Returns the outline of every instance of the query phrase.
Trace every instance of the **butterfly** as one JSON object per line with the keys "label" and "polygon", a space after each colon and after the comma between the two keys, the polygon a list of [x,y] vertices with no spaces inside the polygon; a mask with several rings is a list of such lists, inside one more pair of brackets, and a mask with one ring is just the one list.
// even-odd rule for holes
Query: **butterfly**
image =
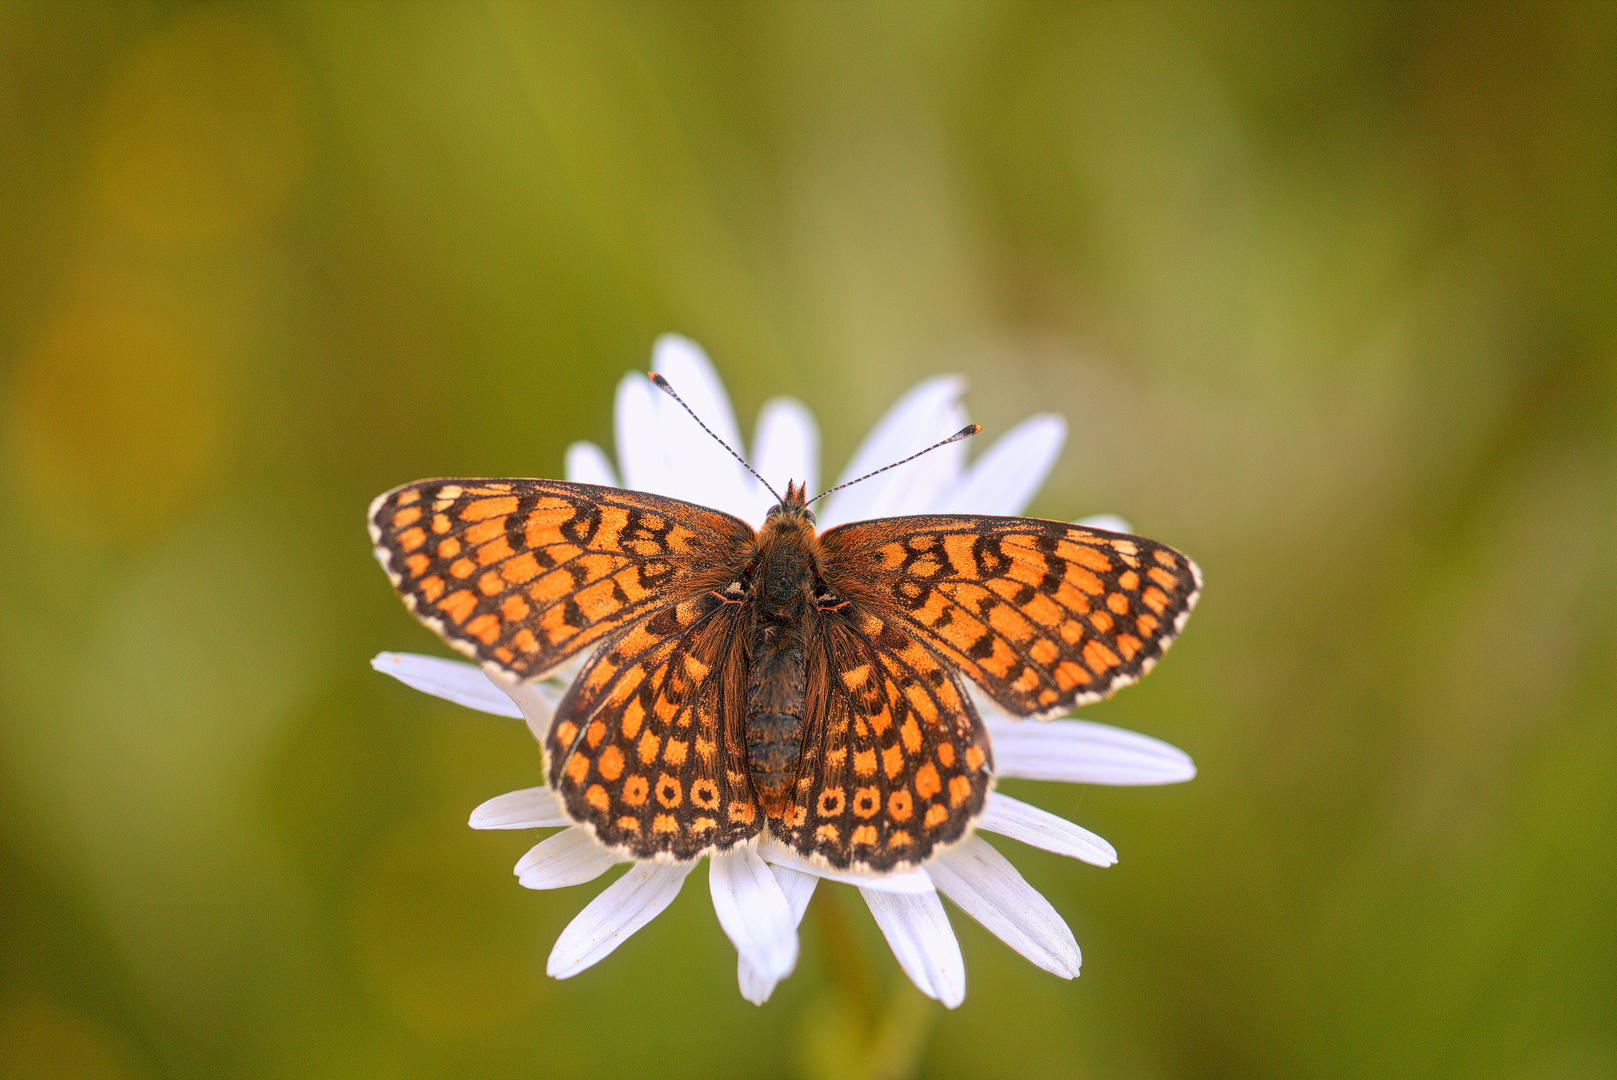
{"label": "butterfly", "polygon": [[[651,493],[544,479],[428,479],[397,487],[374,500],[368,518],[377,557],[410,611],[453,647],[504,680],[539,680],[574,658],[588,657],[559,705],[545,741],[547,779],[569,815],[608,847],[636,859],[694,859],[768,834],[805,856],[838,869],[885,871],[910,868],[969,833],[993,782],[992,749],[967,681],[1012,716],[1047,719],[1107,696],[1145,676],[1178,634],[1198,597],[1202,576],[1190,558],[1151,539],[1049,520],[956,514],[887,518],[845,524],[818,534],[805,487],[789,484],[759,530],[731,514]],[[974,425],[937,446],[975,433]]]}

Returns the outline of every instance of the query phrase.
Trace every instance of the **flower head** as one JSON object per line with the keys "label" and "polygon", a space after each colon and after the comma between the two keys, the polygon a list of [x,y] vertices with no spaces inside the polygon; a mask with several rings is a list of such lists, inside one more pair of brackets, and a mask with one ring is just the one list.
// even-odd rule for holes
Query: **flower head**
{"label": "flower head", "polygon": [[[964,1000],[965,968],[939,892],[1033,963],[1066,979],[1077,976],[1081,960],[1077,941],[1059,914],[982,835],[972,835],[905,873],[870,874],[830,869],[765,836],[710,857],[709,881],[715,915],[737,949],[742,996],[761,1005],[798,960],[797,929],[819,880],[857,886],[904,971],[921,991],[953,1008]],[[600,447],[576,442],[565,458],[568,480],[646,490],[723,510],[760,525],[775,498],[676,404],[636,374],[620,382],[616,404],[617,470]],[[1065,423],[1054,415],[1025,420],[969,465],[960,442],[830,496],[818,513],[822,528],[872,517],[932,513],[1018,514],[1043,482],[1065,438]],[[979,694],[975,702],[990,734],[997,777],[1111,784],[1156,784],[1189,780],[1195,769],[1183,752],[1143,735],[1084,721],[1020,722]],[[636,862],[574,917],[552,949],[546,971],[557,979],[573,976],[604,958],[672,901],[695,863],[647,860]],[[531,849],[514,868],[521,884],[539,890],[589,882],[626,858],[609,850],[569,819],[548,788],[536,787],[493,798],[472,812],[471,826],[488,829],[561,828]],[[542,743],[578,663],[537,682],[507,683],[469,663],[385,652],[372,665],[422,691],[483,711],[523,718]],[[962,380],[947,375],[918,384],[889,411],[844,468],[843,482],[895,461],[966,423]],[[749,458],[770,485],[783,490],[788,480],[817,486],[818,433],[812,416],[802,404],[782,397],[764,405]],[[1104,867],[1117,860],[1108,842],[1069,821],[993,791],[975,828]],[[658,341],[653,364],[721,439],[740,450],[744,447],[727,394],[706,356],[693,343],[671,334]],[[1109,517],[1085,523],[1126,532],[1123,522]]]}

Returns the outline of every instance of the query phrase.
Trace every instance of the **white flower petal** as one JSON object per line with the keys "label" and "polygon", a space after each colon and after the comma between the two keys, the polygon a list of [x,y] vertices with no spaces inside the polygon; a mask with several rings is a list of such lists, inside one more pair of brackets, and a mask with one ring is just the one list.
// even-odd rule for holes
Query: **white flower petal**
{"label": "white flower petal", "polygon": [[565,456],[565,477],[569,482],[595,484],[605,486],[620,486],[611,463],[602,449],[590,442],[580,441],[572,444],[567,448]]}
{"label": "white flower petal", "polygon": [[480,668],[469,663],[416,654],[384,652],[372,659],[372,668],[393,677],[414,688],[443,699],[478,710],[512,718],[521,718],[523,714],[511,697],[492,682]]}
{"label": "white flower petal", "polygon": [[941,902],[935,892],[928,895],[904,895],[860,889],[864,898],[903,971],[922,992],[952,1009],[962,1004],[965,993],[965,972],[963,958]]}
{"label": "white flower petal", "polygon": [[625,488],[679,497],[671,478],[667,440],[664,430],[660,399],[667,398],[643,373],[629,372],[619,383],[616,394],[614,421],[618,462]]}
{"label": "white flower petal", "polygon": [[540,828],[572,825],[549,787],[534,787],[507,793],[488,800],[476,807],[470,816],[469,825],[475,829],[517,829]]}
{"label": "white flower petal", "polygon": [[[879,422],[854,455],[836,482],[842,484],[898,461],[953,433],[965,424],[965,410],[957,403],[966,383],[961,376],[940,376],[921,382],[902,397]],[[918,513],[935,508],[926,504],[939,489],[945,489],[958,477],[965,452],[964,443],[956,443],[830,496],[817,516],[824,530],[853,520]]]}
{"label": "white flower petal", "polygon": [[564,682],[554,679],[525,683],[511,683],[495,680],[491,677],[490,681],[505,692],[516,703],[532,734],[541,745],[545,742],[555,709],[565,694],[566,684],[571,682],[571,676]]}
{"label": "white flower petal", "polygon": [[990,792],[984,813],[977,823],[979,829],[1000,834],[1041,849],[1076,858],[1094,865],[1105,867],[1115,864],[1117,857],[1115,849],[1104,839],[1058,816],[998,792]]}
{"label": "white flower petal", "polygon": [[1025,881],[1008,860],[985,840],[976,836],[949,850],[928,864],[927,871],[939,889],[964,911],[1033,964],[1069,980],[1078,975],[1082,956],[1072,931],[1048,901]]}
{"label": "white flower petal", "polygon": [[[783,493],[788,480],[805,484],[810,498],[818,494],[819,433],[813,416],[803,404],[792,398],[774,398],[765,404],[758,418],[753,446],[753,466],[777,491]],[[764,516],[773,504],[773,496],[760,485],[755,485],[755,495],[746,518],[756,526],[762,523]]]}
{"label": "white flower petal", "polygon": [[1196,769],[1189,755],[1163,741],[1112,726],[1079,720],[1023,721],[1007,719],[998,707],[981,709],[993,750],[996,775],[1002,777],[1116,785],[1149,785],[1182,782],[1195,777]]}
{"label": "white flower petal", "polygon": [[545,890],[581,884],[595,879],[614,865],[631,860],[611,854],[583,827],[573,826],[549,837],[529,850],[514,868],[520,884],[528,889]]}
{"label": "white flower petal", "polygon": [[[773,864],[769,868],[783,892],[790,908],[794,927],[799,926],[819,879],[815,876]],[[748,962],[745,955],[738,955],[738,981],[742,998],[756,1005],[762,1005],[769,999],[779,980],[762,978]]]}
{"label": "white flower petal", "polygon": [[716,916],[741,957],[764,979],[777,982],[794,970],[798,955],[797,925],[786,897],[776,878],[751,845],[742,845],[709,857],[710,890]]}
{"label": "white flower petal", "polygon": [[1113,514],[1100,514],[1079,519],[1072,523],[1082,526],[1114,532],[1132,534],[1133,530],[1130,524],[1125,519]]}
{"label": "white flower petal", "polygon": [[558,979],[570,978],[603,959],[668,906],[677,895],[694,864],[641,862],[635,865],[598,895],[572,920],[559,937],[548,959],[546,973]]}
{"label": "white flower petal", "polygon": [[1000,438],[972,464],[956,486],[945,494],[941,512],[1004,515],[1020,515],[1041,486],[1060,453],[1066,437],[1066,422],[1061,416],[1044,414],[1027,419]]}
{"label": "white flower petal", "polygon": [[909,895],[925,895],[935,891],[930,879],[920,870],[885,875],[867,874],[836,870],[818,865],[785,845],[767,836],[760,839],[758,850],[760,857],[772,865],[781,866],[824,879],[857,886],[875,891]]}
{"label": "white flower petal", "polygon": [[[713,437],[706,433],[676,401],[654,388],[667,447],[669,495],[739,515],[745,515],[754,495],[756,481]],[[664,377],[705,426],[742,456],[746,453],[731,404],[722,382],[702,348],[680,335],[664,334],[655,343],[651,369]]]}

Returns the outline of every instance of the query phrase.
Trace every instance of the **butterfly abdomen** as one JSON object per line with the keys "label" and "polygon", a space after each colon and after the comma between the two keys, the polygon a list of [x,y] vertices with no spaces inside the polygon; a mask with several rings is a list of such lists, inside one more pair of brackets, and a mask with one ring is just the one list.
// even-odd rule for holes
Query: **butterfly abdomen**
{"label": "butterfly abdomen", "polygon": [[753,617],[748,670],[745,734],[751,778],[765,812],[773,818],[783,813],[794,791],[802,750],[804,701],[806,681],[805,626],[811,604],[812,558],[807,546],[813,535],[790,520],[767,524],[761,541],[752,594]]}

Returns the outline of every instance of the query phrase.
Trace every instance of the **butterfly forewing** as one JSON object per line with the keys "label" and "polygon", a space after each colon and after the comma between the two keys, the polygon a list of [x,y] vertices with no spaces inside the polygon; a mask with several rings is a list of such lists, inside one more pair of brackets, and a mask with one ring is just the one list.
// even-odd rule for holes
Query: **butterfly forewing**
{"label": "butterfly forewing", "polygon": [[714,848],[727,848],[758,833],[764,823],[748,781],[745,755],[725,717],[733,715],[745,669],[736,659],[738,608],[706,594],[669,607],[634,624],[610,642],[583,669],[559,707],[546,743],[549,779],[573,819],[589,826],[603,843],[639,858],[665,855],[688,860]]}
{"label": "butterfly forewing", "polygon": [[1147,673],[1179,631],[1196,600],[1201,582],[1198,568],[1178,551],[1144,538],[1051,521],[962,515],[887,519],[843,525],[822,535],[828,586],[903,625],[1016,716],[1052,717],[1105,697]]}
{"label": "butterfly forewing", "polygon": [[539,677],[644,614],[705,591],[744,557],[754,533],[743,521],[712,509],[640,492],[538,479],[439,479],[410,483],[378,497],[370,509],[370,528],[377,556],[411,611],[455,648],[485,665],[521,680]]}
{"label": "butterfly forewing", "polygon": [[803,768],[795,807],[787,814],[782,838],[803,853],[821,857],[833,866],[889,870],[922,863],[939,846],[959,840],[982,809],[990,782],[991,758],[985,729],[960,684],[937,656],[899,628],[869,610],[823,618],[809,660]]}

